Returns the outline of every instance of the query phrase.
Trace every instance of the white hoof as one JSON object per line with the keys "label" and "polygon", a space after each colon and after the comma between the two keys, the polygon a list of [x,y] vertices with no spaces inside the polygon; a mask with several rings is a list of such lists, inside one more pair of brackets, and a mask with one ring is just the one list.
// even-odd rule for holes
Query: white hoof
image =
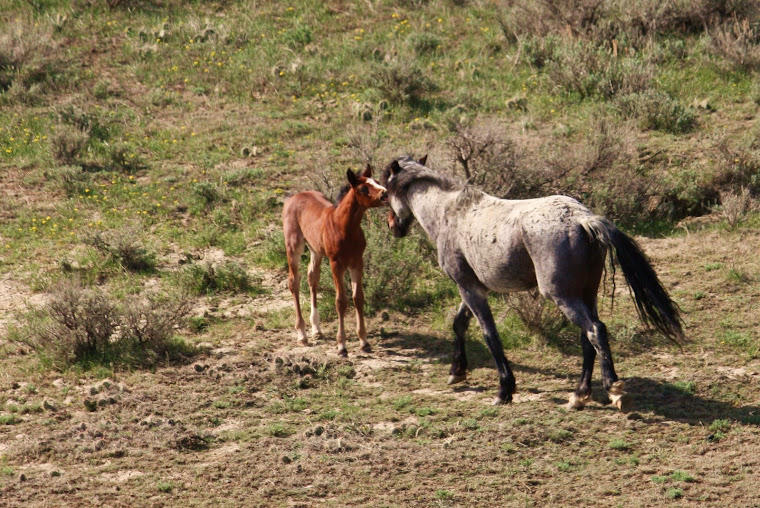
{"label": "white hoof", "polygon": [[460,375],[450,375],[448,379],[447,384],[450,385],[460,383],[466,381],[467,377],[465,373]]}
{"label": "white hoof", "polygon": [[608,394],[611,401],[621,412],[626,413],[630,411],[632,404],[632,399],[630,395],[624,391],[624,381],[616,381],[610,388]]}
{"label": "white hoof", "polygon": [[575,410],[582,410],[589,401],[589,396],[580,397],[573,393],[570,397],[567,406],[568,409]]}

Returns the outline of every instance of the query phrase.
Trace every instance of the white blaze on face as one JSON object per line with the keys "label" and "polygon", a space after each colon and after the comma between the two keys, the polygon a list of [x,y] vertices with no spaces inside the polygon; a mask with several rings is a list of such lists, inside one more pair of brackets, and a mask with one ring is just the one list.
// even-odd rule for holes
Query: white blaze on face
{"label": "white blaze on face", "polygon": [[367,178],[365,182],[368,185],[382,192],[386,192],[388,190],[373,179],[371,178]]}

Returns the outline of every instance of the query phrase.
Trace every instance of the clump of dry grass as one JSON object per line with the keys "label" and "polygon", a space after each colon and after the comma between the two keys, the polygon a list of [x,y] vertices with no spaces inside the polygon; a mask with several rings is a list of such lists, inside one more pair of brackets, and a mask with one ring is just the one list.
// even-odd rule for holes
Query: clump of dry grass
{"label": "clump of dry grass", "polygon": [[108,296],[102,289],[84,287],[76,278],[60,282],[52,291],[48,303],[40,308],[29,311],[23,325],[12,330],[8,337],[12,341],[24,344],[36,352],[44,362],[57,369],[63,369],[75,363],[99,363],[136,366],[151,364],[164,358],[190,353],[191,349],[182,342],[175,340],[175,330],[183,321],[190,309],[189,301],[182,297],[172,299],[155,295],[136,296],[121,304]]}
{"label": "clump of dry grass", "polygon": [[36,102],[39,97],[51,84],[54,80],[65,72],[66,68],[62,53],[58,51],[59,43],[53,39],[50,29],[43,24],[18,19],[0,26],[0,92],[9,91],[2,96],[8,100],[22,102]]}
{"label": "clump of dry grass", "polygon": [[156,266],[156,254],[148,249],[139,239],[139,234],[133,227],[102,232],[98,231],[86,235],[83,242],[94,247],[103,254],[112,258],[126,270],[135,271],[153,271]]}
{"label": "clump of dry grass", "polygon": [[747,213],[753,209],[753,203],[749,188],[745,187],[739,192],[725,191],[720,193],[720,200],[721,204],[715,208],[726,221],[730,229],[734,229],[742,222],[746,219]]}
{"label": "clump of dry grass", "polygon": [[726,60],[735,67],[748,71],[755,71],[760,69],[760,26],[756,23],[751,25],[750,20],[746,19],[734,19],[716,27],[713,31],[711,39],[711,51],[716,55]]}

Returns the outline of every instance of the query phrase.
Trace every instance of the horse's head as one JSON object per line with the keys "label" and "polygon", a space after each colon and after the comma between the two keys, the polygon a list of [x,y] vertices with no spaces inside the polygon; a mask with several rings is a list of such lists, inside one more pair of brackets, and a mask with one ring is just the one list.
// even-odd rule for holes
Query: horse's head
{"label": "horse's head", "polygon": [[[401,197],[401,189],[398,183],[398,178],[403,169],[396,159],[384,170],[381,180],[388,190],[390,209],[389,214],[387,219],[389,228],[395,237],[403,237],[407,235],[410,227],[414,221],[414,217],[411,210],[406,203]],[[417,161],[419,164],[424,166],[427,160],[427,154]]]}
{"label": "horse's head", "polygon": [[386,188],[375,181],[372,177],[372,170],[369,163],[361,174],[354,174],[352,170],[347,170],[347,178],[349,183],[354,191],[356,198],[360,205],[366,208],[371,208],[383,206],[388,204],[388,194]]}

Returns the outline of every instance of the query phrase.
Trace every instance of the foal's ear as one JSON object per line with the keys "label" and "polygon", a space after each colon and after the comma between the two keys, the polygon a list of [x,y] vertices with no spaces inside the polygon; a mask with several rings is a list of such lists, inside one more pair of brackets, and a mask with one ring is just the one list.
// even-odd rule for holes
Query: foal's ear
{"label": "foal's ear", "polygon": [[357,177],[351,169],[348,169],[346,174],[349,184],[353,187],[354,187],[360,184],[360,183]]}
{"label": "foal's ear", "polygon": [[365,168],[365,169],[361,175],[362,177],[369,178],[372,176],[372,168],[370,164],[367,164]]}
{"label": "foal's ear", "polygon": [[425,166],[427,161],[428,155],[426,154],[417,161],[420,165]]}

